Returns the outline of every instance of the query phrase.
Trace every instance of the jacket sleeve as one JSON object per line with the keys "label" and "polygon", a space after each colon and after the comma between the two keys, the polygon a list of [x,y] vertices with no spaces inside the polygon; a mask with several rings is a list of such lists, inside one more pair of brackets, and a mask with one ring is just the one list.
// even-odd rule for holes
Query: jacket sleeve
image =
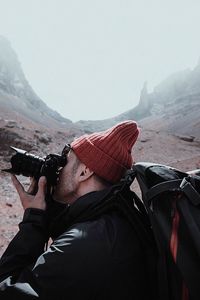
{"label": "jacket sleeve", "polygon": [[90,258],[86,248],[80,255],[80,247],[83,251],[81,240],[83,236],[82,230],[71,228],[58,237],[48,248],[48,250],[44,251],[47,236],[46,231],[46,215],[44,211],[31,209],[26,211],[23,220],[19,226],[20,230],[11,242],[0,260],[0,299],[3,300],[17,299],[21,300],[38,299],[42,300],[69,299],[89,299],[88,294],[88,286],[82,283],[83,278],[87,279],[85,265],[90,266]]}
{"label": "jacket sleeve", "polygon": [[19,231],[10,243],[0,260],[0,299],[21,299],[19,300],[28,299],[37,299],[40,292],[40,290],[35,279],[35,275],[32,271],[32,267],[35,263],[37,259],[44,251],[45,245],[47,241],[47,234],[46,230],[47,226],[46,221],[46,212],[42,210],[36,209],[30,209],[26,210],[24,214],[23,221],[19,225]]}

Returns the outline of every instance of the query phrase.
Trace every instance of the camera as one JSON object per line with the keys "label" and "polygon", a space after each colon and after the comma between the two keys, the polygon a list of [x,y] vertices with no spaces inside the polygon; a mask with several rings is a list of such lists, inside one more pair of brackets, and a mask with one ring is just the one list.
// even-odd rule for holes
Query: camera
{"label": "camera", "polygon": [[10,161],[11,163],[11,169],[3,169],[2,171],[8,172],[17,175],[22,175],[28,177],[34,177],[37,181],[41,176],[45,176],[47,179],[47,186],[55,186],[57,182],[59,174],[60,169],[66,165],[67,161],[66,148],[69,152],[70,145],[65,145],[61,155],[57,154],[49,154],[43,158],[30,153],[22,149],[17,148],[10,146],[11,149],[15,150],[16,153],[12,156]]}

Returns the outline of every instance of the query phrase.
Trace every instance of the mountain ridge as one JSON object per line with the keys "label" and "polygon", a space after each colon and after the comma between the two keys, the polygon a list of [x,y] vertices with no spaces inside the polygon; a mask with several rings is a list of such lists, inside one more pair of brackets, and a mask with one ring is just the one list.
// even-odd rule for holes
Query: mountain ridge
{"label": "mountain ridge", "polygon": [[102,120],[82,120],[75,122],[63,117],[57,112],[48,107],[45,102],[38,97],[26,79],[16,54],[8,40],[0,35],[0,108],[1,110],[0,117],[10,121],[14,120],[20,126],[23,122],[24,127],[41,129],[49,134],[60,130],[67,133],[72,138],[80,135],[84,133],[91,133],[95,131],[101,131],[116,124],[117,123],[129,119],[137,121],[142,127],[147,128],[151,127],[155,129],[172,133],[176,135],[192,137],[194,134],[194,139],[200,139],[200,134],[198,118],[200,115],[200,61],[193,70],[187,69],[173,73],[157,85],[150,94],[148,90],[146,81],[141,91],[139,102],[137,106],[114,117]]}
{"label": "mountain ridge", "polygon": [[151,93],[148,93],[147,86],[147,82],[145,82],[140,95],[140,99],[138,105],[131,109],[113,118],[96,121],[80,121],[76,123],[88,132],[92,127],[92,131],[111,126],[118,122],[130,119],[138,121],[143,127],[148,128],[151,126],[155,129],[156,126],[157,130],[162,130],[178,135],[189,136],[194,135],[194,138],[200,140],[200,125],[198,121],[200,114],[200,61],[197,66],[192,70],[188,69],[174,73],[169,76],[155,87]]}

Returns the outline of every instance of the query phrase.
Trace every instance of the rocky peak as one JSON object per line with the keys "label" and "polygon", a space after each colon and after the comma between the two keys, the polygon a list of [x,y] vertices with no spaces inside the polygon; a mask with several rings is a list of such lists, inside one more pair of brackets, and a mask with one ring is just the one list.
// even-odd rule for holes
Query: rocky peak
{"label": "rocky peak", "polygon": [[143,110],[145,111],[149,109],[150,108],[150,104],[148,91],[147,86],[147,81],[145,81],[142,89],[140,95],[139,106],[142,107]]}
{"label": "rocky peak", "polygon": [[28,84],[22,71],[21,66],[18,60],[18,58],[15,52],[12,48],[10,43],[7,39],[2,36],[0,36],[0,88],[4,91],[10,94],[17,96],[21,96],[22,92]]}

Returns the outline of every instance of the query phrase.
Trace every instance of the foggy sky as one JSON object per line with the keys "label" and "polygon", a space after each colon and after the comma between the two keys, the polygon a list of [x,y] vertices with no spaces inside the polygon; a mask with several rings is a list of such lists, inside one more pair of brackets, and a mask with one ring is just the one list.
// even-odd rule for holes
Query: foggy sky
{"label": "foggy sky", "polygon": [[149,91],[168,76],[174,72],[189,68],[194,69],[200,57],[200,41],[199,37],[200,23],[200,0],[192,0],[85,0],[0,0],[0,34],[9,39],[18,56],[27,79],[32,87],[38,95],[47,105],[56,110],[64,116],[74,121],[82,119],[102,119],[115,116],[135,106],[138,102],[143,83],[147,80]]}

